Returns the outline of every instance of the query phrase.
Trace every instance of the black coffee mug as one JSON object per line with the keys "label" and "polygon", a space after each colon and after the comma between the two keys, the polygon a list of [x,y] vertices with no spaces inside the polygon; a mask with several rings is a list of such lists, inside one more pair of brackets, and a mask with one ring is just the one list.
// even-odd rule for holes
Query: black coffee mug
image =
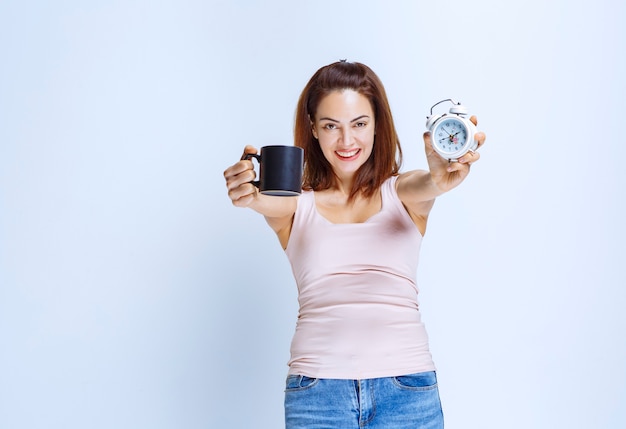
{"label": "black coffee mug", "polygon": [[254,157],[259,163],[259,180],[251,182],[258,187],[261,194],[276,196],[296,196],[301,194],[304,155],[304,151],[301,147],[291,146],[272,145],[274,146],[265,146],[261,148],[260,155],[254,154],[247,154],[242,158],[248,160]]}

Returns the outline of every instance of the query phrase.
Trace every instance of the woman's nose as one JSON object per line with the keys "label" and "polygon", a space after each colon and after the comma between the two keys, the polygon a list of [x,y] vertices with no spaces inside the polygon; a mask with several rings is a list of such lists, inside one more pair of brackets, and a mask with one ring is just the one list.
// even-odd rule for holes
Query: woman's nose
{"label": "woman's nose", "polygon": [[346,127],[342,132],[342,144],[346,146],[348,146],[352,145],[353,141],[352,136],[352,130],[348,127]]}

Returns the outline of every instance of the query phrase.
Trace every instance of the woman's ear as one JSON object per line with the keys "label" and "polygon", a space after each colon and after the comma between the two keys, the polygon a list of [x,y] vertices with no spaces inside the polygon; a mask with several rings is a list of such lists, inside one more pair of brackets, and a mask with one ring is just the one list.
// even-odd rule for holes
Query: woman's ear
{"label": "woman's ear", "polygon": [[318,139],[318,136],[316,131],[314,122],[312,120],[310,123],[312,133],[315,139]]}

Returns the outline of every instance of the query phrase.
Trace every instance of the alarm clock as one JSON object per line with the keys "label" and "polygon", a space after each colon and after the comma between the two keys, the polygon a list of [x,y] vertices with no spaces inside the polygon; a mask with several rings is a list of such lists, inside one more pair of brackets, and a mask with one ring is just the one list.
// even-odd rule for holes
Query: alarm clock
{"label": "alarm clock", "polygon": [[[451,99],[447,99],[439,102],[431,107],[429,116],[427,116],[426,127],[431,132],[431,143],[434,150],[441,156],[451,162],[455,162],[466,153],[477,149],[478,143],[474,138],[477,131],[475,125],[467,118],[468,114],[467,108],[459,103]],[[440,104],[445,102],[449,102],[453,104],[448,113],[437,115],[433,115],[433,109]]]}

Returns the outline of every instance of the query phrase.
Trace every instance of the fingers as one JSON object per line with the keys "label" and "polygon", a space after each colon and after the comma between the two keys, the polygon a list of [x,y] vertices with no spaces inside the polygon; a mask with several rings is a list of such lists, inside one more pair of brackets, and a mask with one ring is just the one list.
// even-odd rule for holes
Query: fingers
{"label": "fingers", "polygon": [[474,151],[470,151],[464,155],[460,158],[458,160],[458,164],[467,164],[468,166],[472,164],[480,159],[480,153]]}
{"label": "fingers", "polygon": [[483,145],[486,139],[486,137],[485,133],[481,132],[479,132],[475,134],[474,139],[476,140],[477,144],[477,149],[481,148]]}
{"label": "fingers", "polygon": [[423,135],[424,142],[425,146],[426,155],[428,156],[431,154],[435,152],[433,147],[432,144],[432,137],[430,131],[426,131]]}
{"label": "fingers", "polygon": [[256,148],[255,147],[250,145],[246,145],[244,149],[244,150],[243,154],[241,158],[242,160],[245,159],[245,158],[247,154],[257,154],[258,152]]}
{"label": "fingers", "polygon": [[431,145],[431,135],[430,131],[427,131],[423,133],[423,136],[425,144],[430,145]]}
{"label": "fingers", "polygon": [[[249,181],[254,180],[255,176],[252,161],[244,159],[247,154],[257,154],[257,149],[250,145],[247,145],[244,149],[243,155],[240,161],[227,168],[223,173],[228,185],[229,183],[234,181],[235,186],[239,184],[235,180],[239,175],[248,171],[248,174],[240,178],[245,181]],[[252,175],[250,178],[250,173]]]}
{"label": "fingers", "polygon": [[465,163],[457,162],[450,162],[446,170],[447,173],[452,173],[459,172],[468,173],[469,171],[470,165]]}
{"label": "fingers", "polygon": [[[486,138],[486,137],[485,133],[481,132],[477,132],[474,137],[478,144],[478,148],[479,148],[483,145]],[[478,123],[477,117],[474,114],[470,118],[470,120],[476,127]]]}
{"label": "fingers", "polygon": [[423,137],[426,149],[432,149],[432,145],[431,134],[429,131],[425,131],[427,132],[424,132]]}
{"label": "fingers", "polygon": [[[258,192],[257,188],[251,183],[256,177],[253,164],[251,160],[242,159],[229,167],[223,172],[229,197],[234,205],[240,207],[245,207],[252,203]],[[257,149],[249,145],[244,148],[243,157],[247,154],[257,154]]]}
{"label": "fingers", "polygon": [[254,170],[252,169],[250,161],[241,161],[230,168],[243,164],[250,163],[250,169],[246,169],[237,174],[225,175],[226,185],[228,191],[228,195],[234,205],[240,207],[246,207],[256,198],[258,191],[257,187],[251,183],[256,177]]}
{"label": "fingers", "polygon": [[470,151],[463,156],[457,160],[459,162],[451,162],[448,164],[447,171],[449,173],[460,172],[463,176],[468,173],[472,164],[480,159],[480,155],[478,152]]}
{"label": "fingers", "polygon": [[237,207],[247,207],[254,201],[258,194],[258,189],[253,184],[249,183],[245,183],[233,189],[229,190],[228,195],[231,200],[232,204]]}
{"label": "fingers", "polygon": [[252,162],[249,160],[241,160],[226,169],[223,174],[226,181],[226,185],[229,190],[243,183],[248,182],[255,179],[255,175]]}

